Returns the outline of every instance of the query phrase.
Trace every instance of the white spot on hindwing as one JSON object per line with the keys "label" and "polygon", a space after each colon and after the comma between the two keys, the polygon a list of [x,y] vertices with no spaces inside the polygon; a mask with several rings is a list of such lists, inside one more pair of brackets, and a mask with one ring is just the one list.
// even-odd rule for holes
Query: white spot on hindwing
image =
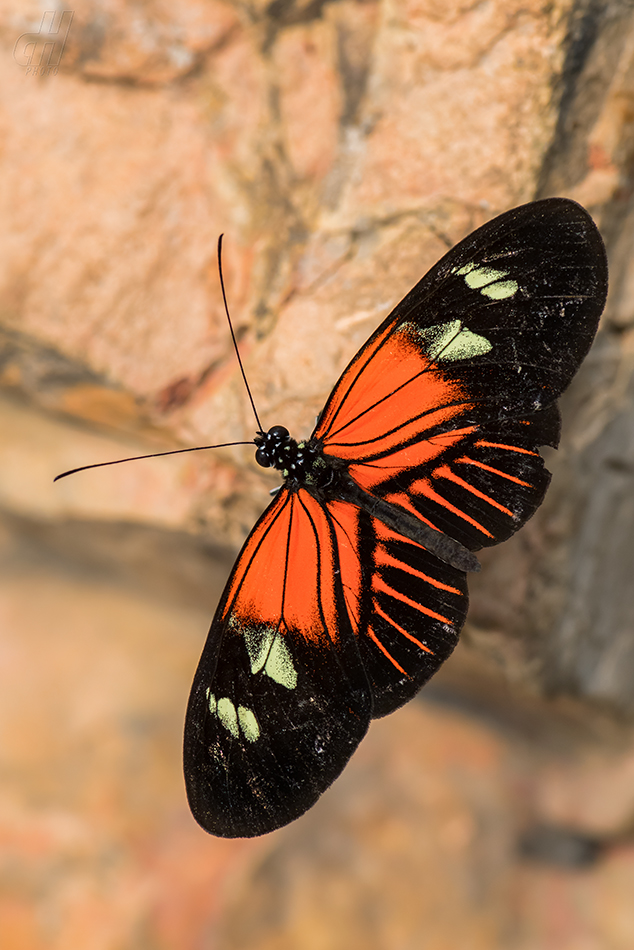
{"label": "white spot on hindwing", "polygon": [[297,673],[289,650],[284,639],[276,628],[254,628],[246,626],[244,630],[245,641],[253,675],[262,671],[273,680],[288,689],[294,689],[297,684]]}
{"label": "white spot on hindwing", "polygon": [[483,295],[495,300],[502,300],[514,296],[518,289],[518,283],[514,280],[502,280],[510,272],[498,270],[487,266],[478,266],[472,262],[458,269],[454,268],[451,273],[464,277],[465,281],[470,289],[478,289]]}
{"label": "white spot on hindwing", "polygon": [[462,327],[461,320],[455,320],[447,323],[417,330],[418,335],[425,343],[425,350],[430,359],[437,361],[455,361],[472,358],[488,353],[492,348],[492,344],[484,337]]}

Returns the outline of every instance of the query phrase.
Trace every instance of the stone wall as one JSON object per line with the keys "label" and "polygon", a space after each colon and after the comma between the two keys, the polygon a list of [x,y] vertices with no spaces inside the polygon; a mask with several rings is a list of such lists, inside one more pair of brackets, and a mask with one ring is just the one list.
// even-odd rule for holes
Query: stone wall
{"label": "stone wall", "polygon": [[[322,933],[314,946],[334,946],[308,897],[319,867],[324,904],[337,919],[339,878],[328,871],[376,861],[380,869],[355,879],[342,947],[374,946],[361,909],[387,888],[390,894],[434,873],[434,861],[413,858],[401,806],[407,782],[386,751],[429,727],[459,759],[480,748],[463,776],[423,743],[415,754],[436,762],[437,788],[422,785],[411,815],[444,800],[448,831],[428,845],[443,870],[423,915],[387,909],[376,947],[465,945],[461,928],[482,948],[548,947],[548,879],[516,869],[512,841],[527,814],[609,836],[627,824],[634,672],[634,285],[632,167],[634,156],[634,11],[629,0],[336,0],[82,2],[45,49],[40,3],[0,4],[0,476],[2,595],[4,762],[5,917],[10,948],[168,948],[302,946],[302,932]],[[560,452],[547,455],[554,481],[544,506],[519,535],[483,556],[463,645],[428,694],[504,727],[508,738],[416,705],[388,722],[334,802],[281,838],[235,848],[201,839],[187,816],[178,772],[181,719],[196,658],[232,555],[268,499],[275,478],[256,467],[251,446],[146,461],[89,472],[52,485],[54,474],[84,464],[190,445],[253,439],[255,425],[228,334],[217,276],[216,241],[225,233],[224,273],[245,367],[264,426],[280,423],[305,436],[341,369],[385,314],[447,248],[488,218],[526,200],[556,194],[576,198],[590,210],[604,234],[612,266],[610,299],[597,342],[563,403],[564,433]],[[348,814],[368,774],[395,808],[366,803],[367,824]],[[289,910],[273,887],[286,881],[295,860],[305,888]],[[608,787],[573,770],[610,774],[618,803],[588,818],[596,792],[612,803]],[[351,851],[314,847],[321,829],[335,826]],[[598,946],[631,947],[634,922],[610,944],[597,910]],[[285,944],[266,915],[272,905],[292,936]],[[496,802],[503,826],[491,837],[479,831],[496,823],[487,800]],[[544,925],[537,943],[530,943],[531,906]],[[594,882],[599,906],[611,872],[602,869]],[[406,851],[404,878],[384,856]],[[617,893],[634,866],[616,862]],[[431,914],[435,922],[428,943],[420,937]],[[472,888],[482,880],[484,912]]]}

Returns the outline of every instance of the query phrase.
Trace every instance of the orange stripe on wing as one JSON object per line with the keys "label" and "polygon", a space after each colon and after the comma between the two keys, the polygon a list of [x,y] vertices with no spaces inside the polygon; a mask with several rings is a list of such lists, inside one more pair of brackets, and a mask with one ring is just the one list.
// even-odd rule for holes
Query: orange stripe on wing
{"label": "orange stripe on wing", "polygon": [[[357,384],[361,375],[365,372],[367,367],[392,331],[394,327],[393,323],[385,327],[383,331],[377,335],[375,339],[370,339],[349,365],[328,399],[315,430],[314,435],[318,438],[322,438],[333,424],[346,403],[350,393]],[[349,402],[345,410],[347,411],[351,408]]]}
{"label": "orange stripe on wing", "polygon": [[404,571],[411,575],[415,576],[435,587],[461,596],[461,591],[434,578],[412,567],[405,562],[392,557],[381,545],[377,550],[377,554],[381,553],[381,558],[375,557],[376,565],[385,566],[392,566]]}
{"label": "orange stripe on wing", "polygon": [[467,490],[472,494],[511,517],[513,517],[513,512],[453,473],[449,466],[445,465],[437,469],[434,473],[435,477],[441,477],[451,481]]}
{"label": "orange stripe on wing", "polygon": [[[228,586],[228,593],[222,617],[227,617],[232,611],[236,600],[244,597],[243,588],[254,576],[250,568],[264,546],[270,546],[275,551],[285,551],[294,501],[294,496],[283,490],[277,496],[275,500],[265,512],[248,537],[235,565]],[[279,617],[281,609],[283,585],[271,584],[267,592],[271,609],[267,612],[267,606],[260,605],[260,612],[268,618]],[[273,596],[278,597],[273,608],[271,599]],[[255,594],[252,600],[258,600]],[[248,612],[245,607],[244,614]]]}
{"label": "orange stripe on wing", "polygon": [[370,627],[368,627],[367,634],[389,660],[401,673],[409,678],[406,672],[388,651],[378,638]]}
{"label": "orange stripe on wing", "polygon": [[[476,425],[471,425],[458,429],[450,430],[430,437],[428,441],[435,444],[439,443],[448,448],[454,445],[456,441],[469,435],[476,431]],[[474,404],[464,403],[465,410],[472,408]]]}
{"label": "orange stripe on wing", "polygon": [[456,415],[469,410],[470,403],[457,400],[448,405],[423,408],[413,413],[412,406],[420,407],[422,399],[413,391],[407,400],[390,395],[377,402],[325,437],[324,448],[327,455],[330,451],[339,458],[362,459],[364,446],[367,455],[388,458],[387,466],[396,464],[392,458],[393,453],[400,451],[403,443],[410,443],[404,451],[408,451],[412,457],[409,464],[415,464],[416,451],[422,451],[426,457],[434,457],[441,453],[446,446],[424,438],[427,432],[442,425],[449,425]]}
{"label": "orange stripe on wing", "polygon": [[[332,447],[338,457],[354,459],[362,456],[361,447],[366,446],[366,454],[382,454],[396,450],[406,440],[419,441],[424,433],[439,425],[448,425],[455,416],[468,410],[463,389],[456,380],[451,380],[405,335],[398,333],[387,341],[389,334],[370,358],[365,361],[362,368],[353,361],[328,402],[324,415],[315,432],[316,437],[323,439],[325,451]],[[337,409],[331,413],[331,404],[341,390],[341,401]],[[348,386],[345,381],[351,372],[355,378]]]}
{"label": "orange stripe on wing", "polygon": [[456,460],[457,463],[469,464],[475,466],[504,478],[512,481],[515,483],[528,488],[534,487],[529,483],[486,464],[469,458],[465,456]]}
{"label": "orange stripe on wing", "polygon": [[374,590],[386,593],[426,615],[441,622],[452,625],[451,620],[396,591],[383,581],[380,575],[376,575],[373,584]]}
{"label": "orange stripe on wing", "polygon": [[423,494],[431,500],[436,502],[449,511],[471,524],[487,537],[493,538],[494,536],[485,528],[474,519],[469,516],[464,512],[452,505],[442,496],[437,493],[431,486],[429,481],[420,479],[411,486],[411,490],[414,494],[419,492]]}
{"label": "orange stripe on wing", "polygon": [[473,444],[477,447],[488,447],[517,452],[534,456],[539,456],[538,452],[511,445],[494,443],[484,440],[479,440]]}
{"label": "orange stripe on wing", "polygon": [[385,619],[387,622],[409,640],[418,646],[423,651],[434,655],[434,651],[433,651],[409,633],[385,613],[375,602],[374,605],[375,612]]}
{"label": "orange stripe on wing", "polygon": [[[404,508],[417,517],[421,521],[430,527],[434,530],[441,532],[441,529],[437,527],[434,523],[422,515],[411,502],[408,496],[404,493],[393,493],[385,495],[385,500],[399,506]],[[384,527],[381,522],[375,520],[377,532],[381,537],[381,529]],[[385,532],[392,530],[385,528]]]}

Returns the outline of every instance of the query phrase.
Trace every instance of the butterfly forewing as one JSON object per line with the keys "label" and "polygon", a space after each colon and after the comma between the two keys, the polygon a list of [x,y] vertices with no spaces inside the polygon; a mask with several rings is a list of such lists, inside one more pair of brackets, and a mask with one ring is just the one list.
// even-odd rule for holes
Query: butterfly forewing
{"label": "butterfly forewing", "polygon": [[[568,385],[593,340],[607,291],[607,265],[602,240],[590,216],[579,205],[564,199],[548,199],[509,211],[475,231],[440,260],[395,308],[347,368],[332,393],[313,435],[341,457],[343,444],[356,447],[356,459],[375,453],[381,435],[392,430],[383,421],[391,416],[400,418],[403,429],[424,412],[424,439],[431,408],[439,398],[441,404],[476,400],[489,421],[541,409],[554,401]],[[405,358],[409,365],[390,387],[392,368]],[[422,400],[418,373],[427,377]],[[460,426],[462,413],[456,409],[453,427]],[[382,381],[380,392],[372,383]]]}
{"label": "butterfly forewing", "polygon": [[[290,479],[247,539],[220,603],[195,679],[186,723],[185,770],[194,817],[209,831],[226,836],[262,834],[292,820],[308,808],[341,771],[373,717],[384,715],[410,699],[453,650],[467,611],[466,574],[395,530],[397,524],[429,525],[472,551],[508,538],[536,511],[550,481],[538,448],[559,443],[559,419],[556,400],[569,383],[592,342],[607,293],[607,268],[603,243],[591,218],[581,207],[566,199],[549,199],[515,209],[487,223],[451,250],[401,301],[351,362],[332,392],[308,445],[333,472],[333,482]],[[353,494],[335,489],[340,472],[357,485]],[[402,520],[385,515],[385,502]]]}
{"label": "butterfly forewing", "polygon": [[282,491],[262,517],[242,550],[214,620],[196,675],[188,708],[185,737],[185,774],[190,805],[198,823],[214,834],[229,837],[263,834],[289,822],[310,807],[340,772],[368,728],[372,704],[367,680],[344,605],[338,554],[329,520],[322,507],[305,491]]}
{"label": "butterfly forewing", "polygon": [[420,519],[474,550],[507,538],[529,518],[543,498],[549,479],[538,450],[543,443],[557,446],[559,427],[555,400],[569,382],[592,341],[606,296],[607,272],[604,249],[593,221],[581,207],[564,199],[550,199],[510,211],[476,231],[446,255],[398,305],[347,368],[333,392],[313,435],[326,453],[347,460],[351,477],[364,489],[416,514]]}

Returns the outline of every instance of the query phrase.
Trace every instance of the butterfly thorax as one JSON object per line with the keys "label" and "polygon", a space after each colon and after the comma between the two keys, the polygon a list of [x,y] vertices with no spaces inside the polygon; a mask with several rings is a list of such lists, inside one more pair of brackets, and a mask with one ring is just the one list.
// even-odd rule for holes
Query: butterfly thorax
{"label": "butterfly thorax", "polygon": [[334,472],[330,464],[323,455],[319,444],[312,441],[297,441],[291,437],[287,429],[282,426],[274,426],[266,432],[257,434],[254,440],[257,447],[255,455],[258,464],[267,468],[272,467],[280,471],[284,478],[318,487],[323,487],[332,481]]}

